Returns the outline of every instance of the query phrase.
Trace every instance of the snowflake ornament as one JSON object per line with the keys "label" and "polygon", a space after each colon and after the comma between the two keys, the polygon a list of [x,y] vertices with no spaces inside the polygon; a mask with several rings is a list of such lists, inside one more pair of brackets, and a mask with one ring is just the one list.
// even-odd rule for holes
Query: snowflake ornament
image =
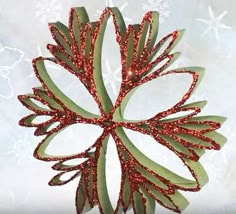
{"label": "snowflake ornament", "polygon": [[[45,136],[35,149],[34,156],[39,160],[56,162],[52,168],[59,172],[48,184],[53,186],[63,185],[78,177],[79,181],[75,199],[77,213],[87,212],[97,205],[101,213],[108,214],[126,212],[131,209],[136,213],[154,213],[156,202],[166,208],[178,213],[187,207],[188,203],[180,191],[199,191],[208,180],[206,173],[198,160],[204,154],[204,150],[219,150],[226,140],[223,136],[216,132],[225,119],[218,116],[197,116],[207,101],[202,101],[191,103],[186,103],[196,88],[202,78],[204,69],[197,67],[189,67],[170,70],[166,70],[180,54],[171,52],[182,36],[183,30],[175,31],[157,42],[159,16],[157,12],[147,12],[140,25],[131,25],[127,27],[118,8],[106,8],[97,22],[90,22],[85,7],[71,9],[68,27],[59,22],[49,24],[50,31],[57,45],[50,44],[46,47],[54,57],[50,58],[39,57],[33,60],[33,65],[35,73],[42,85],[33,89],[33,94],[20,95],[19,100],[27,108],[34,112],[24,118],[18,123],[23,126],[36,128],[35,135]],[[159,77],[176,74],[184,74],[192,77],[192,82],[189,88],[180,101],[170,108],[156,114],[147,120],[131,121],[124,118],[124,111],[135,90],[140,86]],[[54,137],[68,127],[77,123],[97,125],[103,129],[102,133],[93,144],[84,151],[73,155],[55,156],[47,154],[47,149]],[[120,47],[121,65],[121,86],[116,100],[113,104],[104,85],[102,74],[101,61],[102,44],[108,20],[112,16],[116,34],[116,40]],[[123,128],[150,136],[174,153],[180,159],[191,174],[192,179],[182,177],[153,161],[136,148],[135,142],[130,141]],[[63,93],[55,84],[48,73],[45,63],[49,61],[75,75],[93,97],[100,111],[99,116],[91,113],[81,107]],[[109,137],[113,138],[121,168],[121,180],[119,196],[115,208],[111,204],[106,183],[106,152]],[[47,121],[38,123],[34,120],[43,116],[50,117]],[[75,173],[65,181],[61,178],[69,173]],[[71,160],[81,160],[79,164],[70,164]]]}

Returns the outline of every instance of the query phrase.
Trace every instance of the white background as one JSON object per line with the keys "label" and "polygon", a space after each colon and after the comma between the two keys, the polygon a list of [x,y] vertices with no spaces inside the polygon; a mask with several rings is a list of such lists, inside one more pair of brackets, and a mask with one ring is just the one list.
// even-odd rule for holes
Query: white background
{"label": "white background", "polygon": [[[98,19],[100,11],[106,6],[119,6],[127,23],[139,23],[146,10],[157,10],[161,13],[160,37],[177,29],[186,28],[185,35],[176,50],[183,52],[181,58],[176,62],[175,67],[198,65],[206,68],[206,73],[200,86],[191,99],[196,100],[209,100],[202,114],[222,115],[228,118],[226,122],[220,131],[228,138],[228,142],[221,151],[209,151],[201,160],[208,173],[210,181],[199,193],[184,193],[190,201],[189,207],[183,213],[236,213],[236,164],[235,145],[236,135],[236,104],[235,100],[236,84],[236,64],[235,60],[236,46],[236,10],[236,2],[232,0],[137,0],[133,1],[115,0],[106,2],[102,0],[69,0],[65,1],[53,0],[0,0],[0,144],[0,213],[60,213],[75,213],[74,198],[77,181],[62,187],[49,187],[47,183],[55,173],[50,167],[52,165],[33,159],[32,154],[40,138],[33,137],[33,130],[18,126],[18,120],[29,113],[17,100],[17,95],[31,92],[31,88],[40,85],[32,72],[31,59],[40,55],[47,56],[46,44],[52,41],[48,28],[47,23],[59,20],[67,24],[69,8],[79,6],[85,6],[92,20]],[[127,109],[126,117],[140,119],[146,118],[174,104],[183,94],[190,83],[188,78],[180,76],[172,76],[151,83],[140,89],[131,101]],[[119,68],[120,64],[117,44],[115,44],[113,29],[110,22],[106,36],[103,55],[103,70],[106,77],[106,86],[110,96],[114,99],[119,89]],[[76,148],[80,149],[79,141],[89,145],[98,135],[99,130],[85,128],[78,126],[68,131],[51,146],[50,151],[57,154],[72,152]],[[129,131],[129,136],[138,147],[146,154],[177,172],[185,174],[183,167],[174,156],[167,151],[154,150],[155,146],[151,139]],[[87,98],[79,83],[73,78],[53,65],[49,67],[57,83],[71,96],[84,106],[92,111],[96,111],[91,100]],[[112,202],[116,201],[117,193],[119,186],[119,165],[114,157],[115,153],[114,146],[111,141],[109,148],[107,171],[109,172],[108,181]],[[171,213],[158,207],[159,213]],[[60,144],[63,139],[67,140]]]}

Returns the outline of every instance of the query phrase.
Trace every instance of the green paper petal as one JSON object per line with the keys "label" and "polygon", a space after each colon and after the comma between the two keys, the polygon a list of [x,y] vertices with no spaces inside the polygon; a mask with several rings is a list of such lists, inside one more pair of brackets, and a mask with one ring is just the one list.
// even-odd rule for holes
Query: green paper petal
{"label": "green paper petal", "polygon": [[100,152],[100,155],[98,160],[97,169],[97,189],[99,201],[102,209],[101,212],[106,213],[112,213],[114,212],[108,193],[106,182],[106,171],[105,167],[106,163],[106,154],[108,139],[110,138],[106,137],[103,142]]}
{"label": "green paper petal", "polygon": [[55,84],[52,80],[48,74],[44,64],[44,59],[39,58],[35,60],[35,72],[39,75],[41,83],[49,89],[51,93],[61,101],[67,108],[76,113],[77,113],[82,116],[88,118],[97,118],[98,116],[91,113],[90,113],[82,108],[80,107],[66,96]]}
{"label": "green paper petal", "polygon": [[73,54],[70,46],[72,43],[72,39],[69,33],[69,29],[63,24],[59,22],[55,22],[57,23],[51,23],[49,24],[51,32],[52,35],[54,39],[57,43],[59,47],[63,48],[72,58],[73,56]]}

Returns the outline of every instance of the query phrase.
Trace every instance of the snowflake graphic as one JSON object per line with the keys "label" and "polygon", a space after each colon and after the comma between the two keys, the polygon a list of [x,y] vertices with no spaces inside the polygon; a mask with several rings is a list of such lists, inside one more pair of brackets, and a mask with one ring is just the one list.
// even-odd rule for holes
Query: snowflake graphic
{"label": "snowflake graphic", "polygon": [[31,155],[32,155],[33,151],[34,145],[30,139],[28,135],[24,134],[26,135],[15,137],[17,138],[11,138],[12,143],[12,147],[10,151],[7,154],[7,155],[12,156],[16,158],[17,162],[18,165],[22,164],[24,161],[28,160]]}
{"label": "snowflake graphic", "polygon": [[[75,200],[77,213],[82,213],[90,210],[97,206],[101,213],[111,213],[126,212],[131,207],[135,213],[155,213],[155,201],[166,208],[179,213],[188,206],[188,202],[179,190],[197,192],[208,182],[207,176],[199,160],[206,150],[218,150],[225,144],[226,139],[216,131],[224,121],[225,117],[215,116],[198,116],[202,109],[206,105],[206,101],[187,102],[197,87],[203,75],[204,69],[199,67],[187,67],[168,70],[169,66],[179,57],[179,53],[171,53],[182,36],[183,31],[174,31],[159,41],[156,41],[158,30],[158,13],[153,11],[146,13],[140,25],[126,25],[118,8],[105,8],[98,22],[92,24],[84,7],[71,9],[68,27],[59,22],[48,25],[56,44],[48,44],[47,48],[53,57],[39,57],[33,60],[34,71],[42,86],[34,88],[32,94],[21,95],[18,97],[21,103],[33,113],[21,119],[19,124],[26,127],[35,127],[35,136],[43,136],[42,140],[35,149],[33,156],[40,160],[57,162],[51,167],[58,172],[50,181],[48,185],[55,186],[63,185],[77,178],[79,179]],[[162,111],[156,113],[148,119],[130,120],[124,118],[124,113],[128,103],[133,94],[138,87],[153,80],[166,76],[174,76],[178,74],[185,75],[191,78],[191,82],[179,101],[172,106]],[[112,18],[116,34],[116,40],[120,48],[121,72],[121,86],[116,99],[113,104],[105,87],[102,68],[102,50],[105,31],[110,17]],[[84,86],[88,92],[93,98],[99,110],[98,114],[92,113],[69,98],[53,80],[47,70],[46,62],[48,61],[74,75]],[[152,160],[137,148],[138,140],[131,137],[127,130],[146,136],[173,152],[190,174],[192,178],[187,178],[176,174],[156,161]],[[81,147],[85,145],[86,149],[61,156],[49,154],[47,148],[55,141],[60,145],[57,139],[68,127],[85,124],[99,128],[101,133],[87,132],[89,138],[96,137],[91,143],[82,144],[86,139],[79,143]],[[115,151],[120,164],[121,179],[117,204],[113,207],[108,192],[106,174],[106,162],[107,149],[109,145],[109,138],[113,138]],[[75,138],[84,132],[81,127],[81,133],[74,133]],[[37,119],[47,116],[47,120],[42,121]],[[71,164],[71,161],[82,160],[82,162]],[[61,141],[70,141],[66,136]],[[64,175],[71,175],[65,179]],[[149,142],[145,140],[147,147]]]}
{"label": "snowflake graphic", "polygon": [[147,0],[147,2],[143,4],[143,9],[146,11],[158,11],[160,14],[160,23],[163,23],[166,19],[167,18],[170,16],[170,0]]}
{"label": "snowflake graphic", "polygon": [[16,48],[9,47],[7,46],[3,46],[0,42],[0,59],[1,57],[0,66],[0,98],[8,99],[13,97],[14,91],[13,86],[11,82],[11,80],[9,76],[13,70],[13,69],[17,64],[21,62],[24,56],[24,52]]}
{"label": "snowflake graphic", "polygon": [[38,0],[36,1],[35,2],[35,14],[37,18],[38,18],[41,23],[45,23],[55,21],[61,18],[62,7],[61,3],[60,3],[56,0]]}
{"label": "snowflake graphic", "polygon": [[221,29],[225,29],[230,30],[233,28],[220,22],[222,21],[222,20],[228,12],[226,11],[225,11],[218,16],[216,17],[210,5],[208,6],[208,10],[210,18],[209,20],[205,19],[197,18],[196,20],[207,25],[207,26],[206,30],[202,33],[202,37],[203,37],[209,33],[212,32],[215,34],[215,39],[216,37],[217,42],[220,42],[220,37],[219,33]]}
{"label": "snowflake graphic", "polygon": [[119,67],[113,71],[111,67],[110,63],[107,59],[105,62],[106,66],[106,71],[103,76],[105,85],[109,85],[108,84],[112,87],[112,92],[113,90],[114,95],[117,95],[116,82],[119,83],[121,82],[121,78],[117,75],[120,73],[121,69],[121,67]]}

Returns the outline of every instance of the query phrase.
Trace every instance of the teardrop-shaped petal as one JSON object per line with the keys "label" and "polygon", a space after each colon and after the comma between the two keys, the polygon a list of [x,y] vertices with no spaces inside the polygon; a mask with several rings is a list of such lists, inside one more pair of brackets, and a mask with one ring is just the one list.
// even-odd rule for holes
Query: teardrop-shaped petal
{"label": "teardrop-shaped petal", "polygon": [[136,191],[133,194],[133,208],[135,213],[139,213],[138,212],[142,213],[146,213],[146,211],[145,200],[143,196],[140,192]]}
{"label": "teardrop-shaped petal", "polygon": [[67,97],[56,85],[50,77],[45,67],[44,63],[45,59],[40,57],[41,58],[38,58],[34,59],[33,64],[35,71],[35,72],[43,86],[47,91],[50,97],[55,97],[61,101],[64,105],[66,107],[72,111],[76,113],[77,113],[83,117],[93,118],[98,116],[92,114],[80,107],[74,102]]}
{"label": "teardrop-shaped petal", "polygon": [[48,124],[53,122],[53,118],[51,118],[51,116],[40,115],[34,114],[30,114],[32,115],[29,115],[21,119],[19,122],[20,125],[30,127],[37,127],[43,124],[47,125]]}
{"label": "teardrop-shaped petal", "polygon": [[92,209],[92,208],[89,203],[88,199],[86,195],[85,184],[85,182],[83,178],[81,178],[76,193],[76,197],[75,201],[77,213],[87,212],[88,211]]}
{"label": "teardrop-shaped petal", "polygon": [[55,22],[57,23],[51,23],[49,24],[49,28],[51,32],[53,38],[56,42],[59,48],[63,49],[67,54],[73,57],[73,53],[71,48],[72,46],[72,39],[69,33],[69,29],[63,24],[59,22]]}
{"label": "teardrop-shaped petal", "polygon": [[182,105],[174,110],[172,111],[164,111],[164,113],[162,113],[162,112],[158,114],[158,123],[162,124],[163,123],[169,123],[174,122],[183,123],[187,121],[188,120],[190,120],[199,113],[200,113],[207,103],[206,101],[200,101],[188,104]]}
{"label": "teardrop-shaped petal", "polygon": [[[136,40],[135,35],[136,37],[136,32],[135,28],[131,25],[128,26],[130,27],[128,27],[125,39],[124,55],[125,63],[123,66],[125,66],[124,69],[129,69],[132,64],[135,57],[136,57],[136,53],[135,46]],[[127,78],[127,76],[124,76],[124,78]]]}
{"label": "teardrop-shaped petal", "polygon": [[172,33],[168,35],[159,41],[152,50],[148,53],[147,57],[148,61],[155,60],[158,58],[160,58],[170,53],[178,43],[180,40],[184,32],[184,30],[178,30],[180,31],[175,31]]}
{"label": "teardrop-shaped petal", "polygon": [[83,35],[81,41],[81,53],[85,58],[87,61],[91,60],[94,47],[93,48],[94,42],[92,38],[93,38],[93,32],[94,34],[91,23],[87,23],[85,26],[83,31],[82,34]]}
{"label": "teardrop-shaped petal", "polygon": [[156,208],[155,200],[154,198],[150,196],[150,194],[142,188],[141,189],[142,195],[144,199],[145,203],[146,213],[154,214],[155,212],[155,206]]}
{"label": "teardrop-shaped petal", "polygon": [[114,25],[116,30],[117,40],[119,44],[123,43],[124,42],[124,38],[122,34],[124,33],[123,30],[127,30],[122,16],[117,8],[107,8],[103,13],[99,21],[94,30],[95,33],[94,38],[95,42],[94,46],[93,61],[93,70],[94,68],[93,76],[96,89],[98,96],[98,97],[101,102],[102,107],[105,113],[109,113],[112,109],[112,102],[106,90],[102,76],[101,55],[102,57],[102,47],[104,36],[104,35],[109,17],[112,16],[112,17],[114,21]]}
{"label": "teardrop-shaped petal", "polygon": [[[77,125],[79,124],[73,126],[61,127],[57,130],[48,134],[41,142],[37,147],[34,153],[34,155],[37,159],[51,161],[63,160],[63,161],[72,159],[73,158],[86,158],[90,156],[89,150],[92,148],[98,143],[106,136],[104,132],[99,138],[99,134],[101,134],[101,129],[97,127],[90,125]],[[92,128],[93,135],[92,137],[88,131],[87,133],[88,127]],[[64,140],[58,140],[62,138]]]}
{"label": "teardrop-shaped petal", "polygon": [[43,123],[37,126],[37,128],[34,133],[35,136],[38,136],[47,135],[51,133],[56,132],[62,129],[65,126],[62,124],[57,119],[57,118],[53,117],[55,118],[53,118],[45,123]]}
{"label": "teardrop-shaped petal", "polygon": [[49,44],[48,43],[47,48],[51,54],[55,57],[55,60],[51,59],[51,61],[55,61],[55,62],[63,67],[72,73],[77,76],[81,73],[83,72],[83,64],[84,66],[83,60],[84,59],[80,58],[75,59],[69,55],[62,49],[61,48],[51,44]]}
{"label": "teardrop-shaped petal", "polygon": [[[56,86],[71,100],[75,103],[81,108],[86,109],[86,111],[96,114],[100,114],[100,110],[97,102],[83,83],[79,81],[78,77],[77,77],[69,72],[63,68],[59,66],[60,70],[51,69],[53,65],[56,65],[54,63],[46,61],[46,64],[47,72],[50,77],[53,81]],[[57,101],[59,103],[66,109],[63,103],[56,97],[52,98]],[[61,74],[63,74],[63,79],[61,75]]]}
{"label": "teardrop-shaped petal", "polygon": [[45,102],[46,102],[51,109],[59,110],[63,110],[63,106],[62,108],[63,103],[62,103],[56,99],[54,98],[53,100],[52,98],[48,96],[47,92],[45,91],[43,87],[39,87],[37,88],[33,88],[34,94],[39,97]]}
{"label": "teardrop-shaped petal", "polygon": [[36,113],[40,113],[44,112],[46,114],[48,113],[50,109],[44,101],[37,97],[33,94],[29,94],[25,95],[19,95],[18,98],[21,103],[27,108],[30,110],[35,112]]}
{"label": "teardrop-shaped petal", "polygon": [[155,44],[158,32],[159,24],[159,13],[155,11],[153,11],[145,14],[140,26],[138,34],[139,40],[138,39],[137,57],[144,56],[146,52],[151,50]]}
{"label": "teardrop-shaped petal", "polygon": [[[185,104],[185,103],[193,93],[201,81],[203,75],[204,69],[199,67],[191,67],[187,68],[183,68],[177,69],[173,71],[169,71],[164,73],[160,75],[163,76],[174,74],[186,74],[191,76],[192,78],[192,82],[189,88],[185,94],[183,95],[182,99],[169,109],[166,110],[166,111],[159,113],[155,116],[152,118],[155,119],[161,116],[159,115],[166,116],[172,113],[176,113],[171,111],[173,111],[179,107],[180,107]],[[151,79],[155,78],[156,75],[150,74],[150,79],[148,79],[148,75],[146,79],[148,82]],[[142,82],[146,82],[145,80]]]}
{"label": "teardrop-shaped petal", "polygon": [[100,155],[97,161],[97,195],[99,199],[99,205],[100,212],[109,213],[113,213],[114,211],[109,196],[107,188],[106,179],[106,154],[108,139],[109,139],[107,135],[102,141],[102,150],[100,151]]}
{"label": "teardrop-shaped petal", "polygon": [[[165,145],[163,146],[159,139],[155,139],[147,134],[142,134],[138,132],[124,129],[127,136],[137,149],[143,152],[141,153],[151,160],[168,169],[182,177],[186,177],[190,178],[192,177],[187,167],[183,166],[183,164],[175,152],[173,154]],[[145,167],[141,166],[135,166],[134,168],[144,177],[147,182],[151,182],[160,191],[167,193],[173,192],[173,188],[170,187],[167,180],[159,174],[151,173]],[[187,148],[184,149],[187,150]]]}
{"label": "teardrop-shaped petal", "polygon": [[[175,140],[180,142],[186,146],[187,146],[200,149],[211,149],[218,150],[223,146],[226,141],[226,139],[218,142],[208,137],[208,133],[213,133],[215,132],[209,132],[205,134],[200,134],[197,132],[191,131],[193,132],[183,131],[183,129],[181,134],[181,130],[176,134],[172,136],[176,139]],[[215,133],[218,137],[222,136],[218,133]]]}
{"label": "teardrop-shaped petal", "polygon": [[[71,171],[73,172],[62,172],[53,177],[49,182],[49,185],[52,186],[59,186],[64,185],[68,183],[73,180],[80,175],[80,172],[75,172]],[[63,178],[63,176],[65,176],[66,174],[67,178]]]}
{"label": "teardrop-shaped petal", "polygon": [[117,205],[117,201],[118,201],[120,196],[119,195],[121,187],[121,166],[119,158],[117,151],[116,145],[112,138],[110,138],[108,142],[106,154],[106,180],[109,198],[111,199],[111,203],[114,209],[115,209]]}
{"label": "teardrop-shaped petal", "polygon": [[179,58],[180,54],[181,53],[177,52],[175,53],[166,55],[162,57],[158,58],[152,62],[147,65],[149,65],[147,70],[145,71],[145,75],[152,72],[153,73],[159,74],[163,72]]}
{"label": "teardrop-shaped petal", "polygon": [[128,178],[127,179],[127,175],[123,175],[123,178],[122,179],[124,183],[123,184],[123,192],[122,196],[123,208],[125,212],[130,206],[132,201],[132,194],[131,189]]}
{"label": "teardrop-shaped petal", "polygon": [[177,190],[174,194],[169,195],[165,194],[164,194],[160,192],[155,189],[150,185],[145,185],[144,187],[147,192],[161,205],[171,210],[179,213],[180,212],[186,208],[189,203],[188,202]]}
{"label": "teardrop-shaped petal", "polygon": [[[82,165],[89,159],[87,158],[73,158],[65,161],[64,160],[60,161],[54,165],[53,165],[52,169],[53,168],[54,170],[63,171],[77,170],[81,169]],[[91,155],[91,156],[95,154],[94,153],[92,154]]]}
{"label": "teardrop-shaped petal", "polygon": [[226,119],[225,117],[217,116],[198,116],[200,117],[195,117],[191,118],[187,121],[179,125],[181,127],[185,128],[189,130],[195,130],[200,132],[203,133],[216,130],[217,129],[223,124]]}
{"label": "teardrop-shaped petal", "polygon": [[83,7],[78,7],[76,8],[72,8],[70,13],[69,24],[70,34],[73,39],[77,49],[76,49],[80,54],[81,46],[82,31],[85,25],[89,22],[89,18],[86,9]]}
{"label": "teardrop-shaped petal", "polygon": [[[166,109],[170,109],[182,98],[184,93],[191,87],[192,80],[190,75],[184,74],[179,74],[177,75],[170,75],[162,76],[150,82],[140,85],[140,87],[134,89],[135,93],[129,98],[129,96],[134,92],[130,91],[123,100],[121,104],[122,109],[125,119],[134,120],[143,120],[155,117],[157,114],[157,112],[162,112],[166,110]],[[175,96],[168,96],[173,93],[175,93]]]}

